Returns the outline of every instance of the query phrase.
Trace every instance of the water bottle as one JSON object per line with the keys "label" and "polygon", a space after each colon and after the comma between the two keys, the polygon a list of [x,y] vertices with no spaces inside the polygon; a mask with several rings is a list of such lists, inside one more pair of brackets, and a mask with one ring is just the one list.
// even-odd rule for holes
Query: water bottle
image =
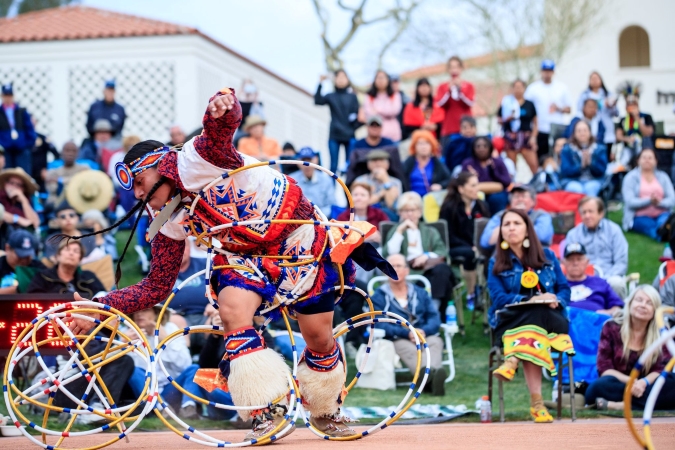
{"label": "water bottle", "polygon": [[491,423],[491,403],[488,396],[483,396],[481,400],[480,407],[480,419],[481,423]]}
{"label": "water bottle", "polygon": [[457,313],[456,308],[453,301],[450,301],[446,309],[446,323],[451,329],[456,330],[457,328]]}

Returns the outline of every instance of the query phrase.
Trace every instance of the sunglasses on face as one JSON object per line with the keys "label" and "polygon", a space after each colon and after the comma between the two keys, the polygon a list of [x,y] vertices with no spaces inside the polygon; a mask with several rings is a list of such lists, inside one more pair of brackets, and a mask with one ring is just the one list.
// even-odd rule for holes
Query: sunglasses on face
{"label": "sunglasses on face", "polygon": [[77,214],[75,213],[62,213],[64,214],[59,214],[57,217],[60,219],[73,218],[77,217]]}

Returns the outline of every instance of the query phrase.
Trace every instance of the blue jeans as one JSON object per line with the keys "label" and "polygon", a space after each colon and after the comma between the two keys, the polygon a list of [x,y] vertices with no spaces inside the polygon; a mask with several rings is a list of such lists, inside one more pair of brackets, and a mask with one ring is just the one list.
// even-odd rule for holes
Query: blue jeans
{"label": "blue jeans", "polygon": [[338,141],[330,139],[328,142],[329,151],[330,155],[330,171],[334,173],[337,171],[340,148],[340,146],[343,146],[345,150],[345,160],[348,165],[351,148],[356,140],[353,138],[348,141]]}
{"label": "blue jeans", "polygon": [[503,191],[492,194],[486,196],[486,201],[490,208],[490,213],[494,215],[495,214],[503,210],[507,207],[509,199],[509,195],[507,191]]}
{"label": "blue jeans", "polygon": [[636,216],[633,222],[632,231],[645,235],[657,241],[660,241],[657,232],[660,227],[666,222],[669,216],[670,212],[665,212],[655,218],[646,216]]}
{"label": "blue jeans", "polygon": [[602,187],[602,182],[598,180],[569,180],[565,185],[564,190],[570,192],[578,193],[582,193],[588,196],[598,196],[599,193]]}
{"label": "blue jeans", "polygon": [[[188,392],[193,395],[200,397],[212,402],[227,405],[233,405],[230,394],[218,389],[210,393],[196,384],[193,380],[195,374],[199,368],[198,364],[193,364],[188,367],[174,380]],[[193,399],[179,391],[171,384],[167,384],[162,390],[161,395],[164,401],[177,411],[184,402],[193,401]],[[136,366],[128,382],[135,396],[140,396],[143,387],[145,383],[146,374],[145,370]],[[224,420],[232,418],[236,413],[235,411],[221,409],[210,405],[207,408],[208,417],[215,420]],[[158,377],[165,377],[164,373],[159,368]]]}
{"label": "blue jeans", "polygon": [[[623,401],[624,395],[625,384],[613,376],[609,375],[600,377],[589,385],[585,393],[585,398],[586,404],[595,404],[597,398],[603,398],[609,401],[619,402]],[[675,374],[670,373],[665,378],[665,383],[660,392],[655,405],[655,410],[670,410],[675,408]],[[645,405],[654,384],[648,386],[641,397],[632,397],[631,406],[633,410],[644,410]]]}
{"label": "blue jeans", "polygon": [[5,165],[6,168],[12,168],[21,167],[29,176],[32,172],[32,149],[28,148],[29,149],[17,150],[7,150],[5,153],[6,164]]}

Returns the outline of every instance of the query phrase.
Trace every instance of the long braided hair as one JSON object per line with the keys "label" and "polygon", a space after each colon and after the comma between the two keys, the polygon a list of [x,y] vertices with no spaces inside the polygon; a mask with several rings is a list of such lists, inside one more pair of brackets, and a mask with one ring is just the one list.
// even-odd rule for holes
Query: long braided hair
{"label": "long braided hair", "polygon": [[[119,220],[110,226],[99,231],[80,235],[81,236],[70,236],[62,233],[54,236],[49,240],[56,242],[64,239],[73,240],[79,240],[91,236],[102,234],[110,231],[116,228],[138,213],[133,224],[129,237],[119,258],[116,265],[115,278],[115,285],[119,288],[118,284],[121,277],[121,264],[129,246],[133,239],[137,227],[149,200],[155,193],[168,179],[162,176],[158,182],[151,188],[146,197],[138,202]],[[129,164],[148,153],[165,145],[159,141],[151,140],[147,140],[135,144],[128,152],[125,156],[123,162]]]}

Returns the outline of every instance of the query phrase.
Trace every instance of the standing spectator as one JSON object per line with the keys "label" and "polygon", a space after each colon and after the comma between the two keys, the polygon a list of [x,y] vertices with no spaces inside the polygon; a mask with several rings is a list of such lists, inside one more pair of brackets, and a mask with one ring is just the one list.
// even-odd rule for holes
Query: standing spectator
{"label": "standing spectator", "polygon": [[462,171],[468,171],[476,175],[479,181],[478,189],[486,194],[486,200],[490,207],[490,211],[499,212],[506,208],[508,201],[508,192],[512,183],[510,174],[501,157],[493,157],[493,145],[491,140],[486,137],[482,136],[475,139],[472,148],[472,157],[463,161],[462,166]]}
{"label": "standing spectator", "polygon": [[238,95],[242,111],[242,121],[240,126],[240,130],[244,131],[244,125],[246,118],[250,115],[256,115],[265,119],[265,113],[263,105],[258,98],[259,94],[257,87],[251,79],[245,79],[242,82],[241,93],[239,96]]}
{"label": "standing spectator", "polygon": [[[375,292],[372,299],[373,305],[378,311],[391,312],[407,318],[415,328],[426,340],[429,350],[430,359],[429,364],[431,369],[429,377],[432,396],[445,396],[444,386],[447,375],[442,361],[443,347],[443,341],[438,334],[440,326],[440,316],[427,292],[422,288],[406,280],[410,272],[406,259],[400,254],[392,254],[387,259],[397,273],[397,280],[390,279]],[[384,330],[386,339],[393,341],[396,353],[407,368],[412,372],[417,366],[417,351],[414,332],[395,324],[378,323],[376,327]],[[422,352],[422,366],[426,366],[426,353]]]}
{"label": "standing spectator", "polygon": [[571,110],[571,102],[567,87],[563,84],[553,79],[555,65],[552,60],[543,60],[541,66],[541,79],[530,84],[525,92],[524,97],[529,100],[534,104],[537,114],[538,121],[537,152],[539,158],[549,155],[549,141],[551,130],[551,125],[556,124],[564,124],[564,119],[563,114],[569,114]]}
{"label": "standing spectator", "polygon": [[448,249],[439,232],[434,228],[420,222],[422,215],[422,200],[418,193],[412,192],[405,192],[399,199],[397,207],[401,219],[398,224],[389,231],[384,241],[383,256],[401,253],[412,268],[411,273],[424,275],[431,283],[432,297],[439,302],[442,320],[445,320],[445,308],[452,295],[452,290],[455,285],[453,271],[447,263]]}
{"label": "standing spectator", "polygon": [[[586,404],[595,405],[598,410],[616,410],[623,411],[624,407],[623,401],[625,388],[631,371],[644,351],[660,338],[654,312],[661,306],[661,300],[657,291],[649,285],[641,285],[633,292],[624,305],[622,313],[605,323],[601,334],[597,359],[597,367],[600,377],[587,388],[585,395]],[[672,356],[664,345],[651,355],[640,370],[639,377],[632,386],[631,407],[636,410],[643,410],[653,386]],[[664,384],[655,404],[655,410],[671,410],[675,408],[675,374],[669,373],[664,376]]]}
{"label": "standing spectator", "polygon": [[373,116],[379,116],[382,120],[382,136],[390,139],[394,142],[400,141],[402,136],[401,127],[397,117],[402,110],[402,101],[400,93],[393,90],[391,79],[386,72],[379,70],[376,75],[371,87],[367,93],[363,107],[367,122]]}
{"label": "standing spectator", "polygon": [[597,276],[587,275],[589,260],[586,254],[586,250],[581,243],[571,242],[566,245],[562,264],[566,272],[566,278],[571,289],[570,306],[583,309],[610,316],[619,311],[623,306],[623,301],[605,280]]}
{"label": "standing spectator", "polygon": [[441,84],[438,88],[435,98],[436,105],[444,110],[445,114],[440,133],[443,146],[451,135],[458,133],[460,130],[460,121],[463,116],[472,116],[471,109],[474,103],[475,89],[473,84],[461,78],[463,70],[463,61],[457,56],[453,56],[448,60],[446,68],[450,76],[450,81]]}
{"label": "standing spectator", "polygon": [[599,119],[603,124],[605,133],[603,139],[598,140],[607,146],[607,160],[611,161],[611,152],[613,144],[616,140],[614,121],[614,117],[618,117],[618,110],[616,106],[618,98],[606,89],[601,76],[597,71],[593,71],[589,77],[589,84],[587,89],[581,93],[577,103],[577,111],[581,111],[587,99],[591,99],[596,101]]}
{"label": "standing spectator", "polygon": [[[39,244],[35,235],[25,230],[18,229],[12,232],[4,247],[5,255],[0,258],[0,295],[17,294],[20,282],[17,276],[18,272],[17,267],[26,267],[36,273],[46,268],[41,262],[35,259]],[[25,281],[29,283],[30,279]]]}
{"label": "standing spectator", "polygon": [[[354,206],[354,220],[359,221],[366,221],[375,227],[377,231],[367,238],[365,242],[372,242],[378,245],[381,243],[381,235],[379,231],[379,226],[381,222],[389,220],[389,217],[379,208],[371,205],[371,200],[373,188],[370,184],[359,181],[354,181],[351,186],[350,189]],[[338,221],[348,221],[350,216],[350,211],[347,209],[339,214],[336,219]]]}
{"label": "standing spectator", "polygon": [[657,162],[654,150],[646,148],[640,152],[638,159],[638,167],[632,170],[625,176],[622,186],[622,195],[624,203],[623,228],[626,231],[630,230],[650,237],[655,240],[659,240],[657,231],[666,221],[671,211],[675,206],[675,192],[669,176],[664,172],[657,169]]}
{"label": "standing spectator", "polygon": [[28,174],[32,173],[32,150],[35,144],[36,139],[36,135],[30,115],[25,108],[20,107],[14,100],[13,86],[10,82],[9,84],[2,85],[1,91],[2,95],[2,106],[0,109],[0,144],[5,150],[6,166],[9,168],[21,168]]}
{"label": "standing spectator", "polygon": [[5,224],[10,224],[21,227],[28,227],[32,226],[35,230],[39,228],[40,220],[31,203],[34,194],[37,189],[37,185],[34,181],[21,167],[18,168],[6,169],[0,173],[0,203],[4,208],[4,213],[3,218]]}
{"label": "standing spectator", "polygon": [[76,143],[69,141],[64,144],[60,155],[63,162],[63,166],[52,169],[48,169],[46,177],[46,189],[49,195],[47,202],[53,205],[63,189],[74,175],[82,171],[89,170],[89,166],[82,164],[76,162],[79,150]]}
{"label": "standing spectator", "polygon": [[505,149],[509,158],[515,165],[518,152],[522,155],[534,175],[538,171],[537,142],[538,134],[537,111],[532,102],[524,98],[526,86],[525,82],[518,79],[511,84],[512,94],[506,96],[502,99],[500,107],[497,113],[498,121],[503,127]]}
{"label": "standing spectator", "polygon": [[630,94],[625,97],[626,107],[626,116],[622,117],[616,129],[616,143],[621,142],[632,151],[632,155],[639,154],[642,148],[652,148],[653,144],[652,139],[654,133],[655,127],[653,119],[651,115],[640,111],[639,104],[639,95],[634,94]]}
{"label": "standing spectator", "polygon": [[56,263],[54,267],[41,271],[35,275],[27,289],[27,293],[46,293],[63,294],[76,292],[85,298],[90,299],[99,292],[106,292],[105,287],[93,272],[79,269],[80,264],[84,256],[84,247],[80,241],[70,241],[64,238],[59,244],[55,259]]}
{"label": "standing spectator", "polygon": [[115,101],[115,91],[116,87],[114,78],[105,82],[103,94],[103,99],[95,101],[90,107],[87,118],[87,129],[92,139],[96,132],[95,125],[99,120],[103,119],[107,120],[111,127],[112,136],[120,137],[125,122],[126,116],[124,107]]}
{"label": "standing spectator", "polygon": [[367,134],[365,138],[355,141],[353,149],[360,149],[364,148],[369,149],[375,149],[383,147],[393,146],[394,142],[390,139],[382,136],[383,124],[383,119],[379,116],[373,116],[366,120],[367,130]]}
{"label": "standing spectator", "polygon": [[379,206],[392,220],[399,220],[395,212],[396,203],[403,190],[402,181],[389,174],[390,162],[388,152],[381,150],[373,150],[367,154],[367,167],[369,172],[356,178],[353,182],[364,183],[370,185],[373,193],[370,200],[371,205]]}
{"label": "standing spectator", "polygon": [[446,220],[448,224],[449,240],[449,253],[451,258],[462,258],[462,263],[464,270],[463,274],[467,290],[466,305],[469,310],[473,310],[475,306],[475,296],[477,256],[477,249],[474,244],[474,223],[475,219],[490,217],[489,205],[478,198],[478,179],[476,175],[469,172],[462,172],[452,180],[448,189],[448,193],[441,207],[440,218]]}
{"label": "standing spectator", "polygon": [[578,243],[584,246],[589,262],[602,271],[603,276],[621,298],[625,298],[627,294],[626,285],[624,278],[628,268],[628,243],[619,225],[605,218],[605,206],[603,200],[597,197],[585,197],[579,202],[578,209],[582,222],[567,233],[566,238],[567,243]]}
{"label": "standing spectator", "polygon": [[[48,161],[48,155],[51,154],[54,159],[58,160],[60,156],[55,147],[44,134],[38,133],[36,131],[36,138],[35,145],[32,152],[32,168],[31,177],[37,182],[40,192],[46,192],[45,186]],[[36,126],[37,122],[33,117],[33,125]]]}
{"label": "standing spectator", "polygon": [[[113,128],[111,123],[106,119],[98,119],[95,123],[92,128],[93,135],[84,139],[80,147],[80,153],[78,159],[88,160],[96,163],[100,167],[104,167],[103,159],[105,154],[106,162],[109,162],[112,154],[110,147],[115,145],[111,143],[113,135]],[[107,169],[102,170],[107,171]]]}
{"label": "standing spectator", "polygon": [[[170,140],[167,144],[167,146],[172,147],[185,143],[186,139],[186,135],[183,129],[178,125],[174,125],[170,127],[169,132],[170,136]],[[126,145],[123,146],[126,148]]]}
{"label": "standing spectator", "polygon": [[445,113],[440,107],[434,105],[432,88],[427,78],[422,78],[417,81],[414,100],[406,104],[402,116],[402,121],[403,139],[407,139],[415,130],[422,129],[434,133],[435,137],[439,138],[440,125],[443,121]]}
{"label": "standing spectator", "polygon": [[410,155],[404,163],[404,171],[405,177],[404,181],[407,191],[411,190],[423,196],[432,191],[438,191],[446,188],[450,180],[451,175],[447,168],[439,159],[440,153],[440,146],[433,133],[427,130],[417,130],[412,135],[410,146]]}
{"label": "standing spectator", "polygon": [[[290,178],[294,179],[306,197],[324,213],[327,217],[331,217],[331,210],[332,206],[335,201],[335,195],[334,182],[327,174],[308,165],[301,165],[299,170],[290,174]],[[319,153],[309,147],[302,147],[297,154],[297,159],[319,165]]]}
{"label": "standing spectator", "polygon": [[250,136],[239,138],[238,151],[243,154],[250,156],[262,161],[266,160],[275,159],[281,156],[282,151],[278,141],[272,138],[265,136],[265,127],[267,123],[261,116],[255,115],[249,115],[246,119],[243,128]]}
{"label": "standing spectator", "polygon": [[[547,246],[551,245],[554,233],[552,218],[548,212],[534,208],[536,203],[536,193],[532,187],[528,185],[515,185],[511,191],[509,198],[509,209],[520,209],[526,212],[534,225],[534,229],[538,238],[543,245]],[[505,211],[493,213],[481,236],[480,243],[481,247],[486,250],[491,250],[498,242],[501,218]]]}
{"label": "standing spectator", "polygon": [[328,105],[331,113],[331,119],[328,145],[331,159],[330,169],[333,173],[337,172],[340,147],[344,147],[346,164],[349,162],[349,153],[354,142],[354,131],[360,124],[358,120],[359,102],[351,87],[351,83],[344,69],[339,69],[334,74],[334,92],[322,95],[322,84],[329,76],[322,75],[314,97],[314,105]]}
{"label": "standing spectator", "polygon": [[392,86],[392,88],[395,93],[399,93],[401,98],[402,107],[397,117],[400,127],[402,131],[402,140],[407,138],[403,135],[404,133],[403,118],[403,112],[405,108],[411,101],[410,97],[401,89],[400,76],[397,74],[392,74],[390,75]]}
{"label": "standing spectator", "polygon": [[473,145],[476,135],[476,119],[470,116],[463,116],[460,121],[460,131],[459,135],[456,134],[447,139],[443,148],[443,153],[446,166],[451,173],[455,173],[456,168],[461,166],[462,162],[466,159],[471,157]]}
{"label": "standing spectator", "polygon": [[585,121],[578,121],[575,125],[569,142],[564,146],[561,155],[560,174],[562,186],[566,191],[580,193],[590,196],[597,196],[602,188],[607,167],[607,153],[604,145],[596,143],[591,131],[590,125]]}
{"label": "standing spectator", "polygon": [[[541,389],[542,367],[556,376],[556,369],[550,354],[551,348],[559,352],[565,352],[573,350],[569,336],[569,323],[564,312],[570,298],[570,289],[553,252],[543,248],[538,239],[531,221],[523,210],[508,210],[502,217],[499,236],[500,243],[495,254],[490,260],[488,272],[488,287],[492,302],[489,312],[489,322],[494,331],[494,341],[503,344],[504,362],[492,375],[505,381],[512,381],[520,359],[530,395],[530,414],[536,423],[550,423],[554,420],[544,405]],[[526,304],[513,307],[509,305]]]}
{"label": "standing spectator", "polygon": [[605,126],[598,113],[597,101],[589,98],[584,103],[580,111],[578,116],[572,119],[565,132],[565,136],[568,140],[572,136],[574,128],[578,121],[582,120],[588,123],[591,129],[591,134],[595,139],[596,142],[603,145],[606,134]]}

